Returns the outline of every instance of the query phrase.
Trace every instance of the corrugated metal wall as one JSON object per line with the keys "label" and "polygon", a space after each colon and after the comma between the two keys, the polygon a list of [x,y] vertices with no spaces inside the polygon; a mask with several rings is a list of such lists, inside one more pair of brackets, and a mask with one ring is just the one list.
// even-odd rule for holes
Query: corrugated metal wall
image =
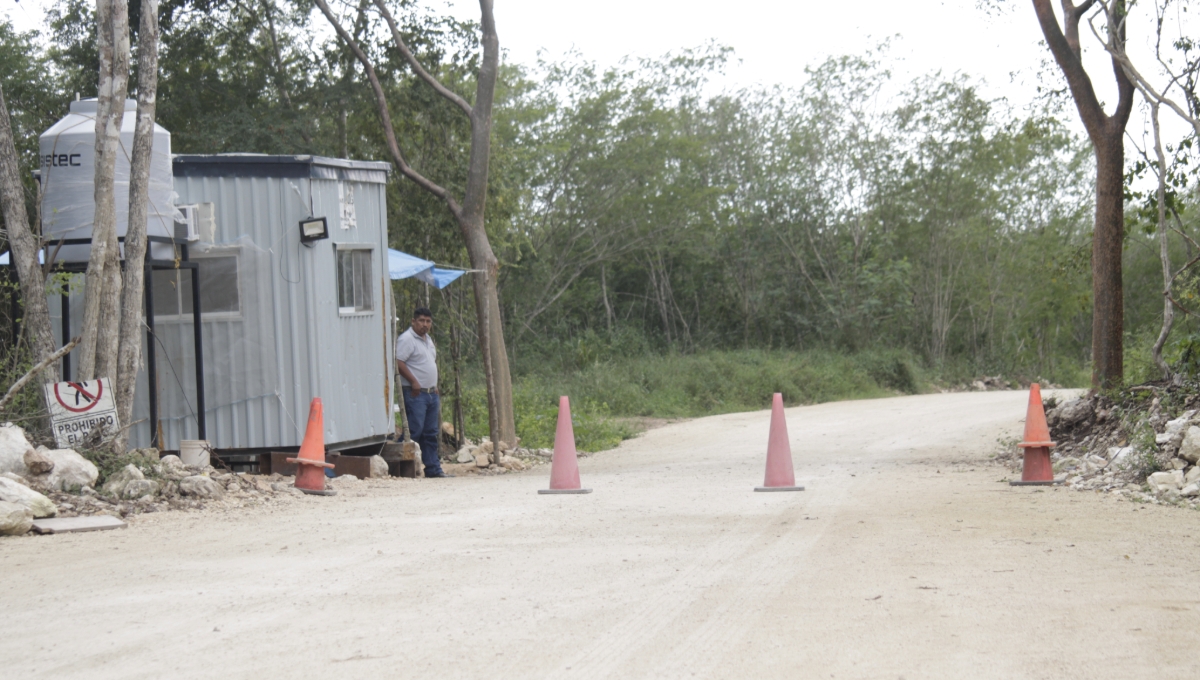
{"label": "corrugated metal wall", "polygon": [[[298,446],[302,440],[312,397],[323,398],[326,445],[380,438],[393,430],[390,348],[394,339],[389,314],[391,287],[387,285],[385,184],[321,179],[262,177],[175,177],[178,204],[213,203],[215,222],[215,238],[191,248],[190,256],[203,264],[206,257],[235,255],[238,259],[238,313],[206,314],[202,323],[207,437],[219,449]],[[156,318],[159,415],[165,448],[177,450],[180,439],[197,439],[193,329],[190,314]],[[339,313],[336,259],[337,244],[369,246],[372,252],[373,310],[351,314]],[[135,420],[144,420],[132,429],[131,446],[148,446],[151,442],[146,373],[142,366],[135,405]],[[299,239],[299,221],[309,216],[327,216],[330,238],[305,245]],[[353,188],[357,226],[343,230],[338,186]],[[84,295],[80,288],[71,294],[72,329],[79,329]],[[57,328],[59,303],[51,299]]]}

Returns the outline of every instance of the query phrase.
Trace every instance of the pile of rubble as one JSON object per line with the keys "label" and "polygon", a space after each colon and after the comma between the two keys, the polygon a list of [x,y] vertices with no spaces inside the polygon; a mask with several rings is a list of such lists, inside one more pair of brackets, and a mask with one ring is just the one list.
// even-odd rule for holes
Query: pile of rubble
{"label": "pile of rubble", "polygon": [[525,470],[537,465],[549,462],[552,458],[553,452],[549,449],[531,449],[518,446],[510,448],[507,443],[501,442],[498,458],[490,438],[484,437],[477,444],[469,440],[446,460],[454,465],[457,472],[485,474],[504,474],[508,472]]}
{"label": "pile of rubble", "polygon": [[[106,514],[122,517],[142,513],[201,508],[214,503],[235,507],[258,504],[279,498],[304,495],[294,485],[294,478],[281,475],[257,475],[219,470],[207,465],[200,467],[188,466],[176,455],[160,457],[158,449],[139,449],[126,456],[131,462],[101,481],[98,467],[76,451],[69,449],[53,450],[32,444],[21,427],[0,424],[0,535],[18,535],[29,531],[34,519]],[[387,464],[380,458],[371,462],[372,475],[387,476]],[[331,480],[331,486],[339,487],[339,480]]]}
{"label": "pile of rubble", "polygon": [[1074,489],[1111,493],[1138,501],[1187,505],[1194,508],[1200,506],[1200,409],[1190,408],[1196,399],[1183,394],[1166,394],[1155,388],[1139,387],[1118,396],[1119,402],[1100,394],[1088,395],[1059,404],[1052,399],[1046,400],[1046,415],[1052,438],[1057,444],[1051,453],[1057,480]]}
{"label": "pile of rubble", "polygon": [[[960,392],[1009,391],[1007,390],[1029,389],[1030,381],[1024,379],[1012,380],[997,375],[995,376],[982,376],[968,383],[961,383],[941,390],[942,393]],[[1038,382],[1042,389],[1061,389],[1061,386],[1039,378],[1032,382]]]}

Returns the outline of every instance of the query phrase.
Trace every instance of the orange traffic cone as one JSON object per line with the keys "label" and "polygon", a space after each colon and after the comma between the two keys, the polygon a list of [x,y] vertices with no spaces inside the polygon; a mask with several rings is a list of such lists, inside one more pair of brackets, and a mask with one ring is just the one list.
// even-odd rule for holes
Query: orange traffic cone
{"label": "orange traffic cone", "polygon": [[804,490],[804,486],[796,486],[782,398],[781,393],[774,393],[773,399],[764,485],[754,488],[757,492],[780,491],[797,491]]}
{"label": "orange traffic cone", "polygon": [[1030,394],[1024,433],[1024,441],[1018,445],[1024,449],[1023,473],[1021,481],[1011,481],[1010,485],[1016,486],[1027,485],[1051,485],[1055,483],[1050,454],[1050,448],[1056,445],[1051,441],[1040,393],[1040,386],[1033,382],[1030,387]]}
{"label": "orange traffic cone", "polygon": [[584,494],[593,492],[590,488],[581,488],[568,396],[561,396],[552,463],[550,488],[537,490],[539,494]]}
{"label": "orange traffic cone", "polygon": [[308,494],[319,495],[335,495],[337,491],[325,489],[325,469],[335,466],[325,462],[325,448],[323,434],[323,407],[320,397],[312,399],[305,436],[296,458],[288,458],[286,462],[298,464],[299,468],[296,476],[295,487]]}

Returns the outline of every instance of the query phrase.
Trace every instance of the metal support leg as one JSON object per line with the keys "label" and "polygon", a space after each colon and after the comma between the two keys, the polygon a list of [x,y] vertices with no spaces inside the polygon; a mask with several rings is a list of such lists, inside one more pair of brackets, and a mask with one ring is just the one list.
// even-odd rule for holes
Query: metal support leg
{"label": "metal support leg", "polygon": [[[63,346],[69,343],[71,338],[70,331],[70,308],[69,287],[61,294],[61,325],[60,323]],[[67,353],[62,360],[62,381],[68,381],[71,379],[70,374],[70,353]]]}
{"label": "metal support leg", "polygon": [[152,446],[162,450],[163,446],[161,439],[158,418],[158,398],[156,360],[156,345],[153,294],[153,270],[147,263],[144,273],[144,297],[146,324],[147,324],[145,357],[147,362],[149,421],[151,434],[150,438]]}
{"label": "metal support leg", "polygon": [[195,374],[197,397],[196,396],[197,408],[198,439],[206,440],[206,426],[203,366],[201,311],[201,299],[198,267],[190,268],[191,276],[195,357]]}

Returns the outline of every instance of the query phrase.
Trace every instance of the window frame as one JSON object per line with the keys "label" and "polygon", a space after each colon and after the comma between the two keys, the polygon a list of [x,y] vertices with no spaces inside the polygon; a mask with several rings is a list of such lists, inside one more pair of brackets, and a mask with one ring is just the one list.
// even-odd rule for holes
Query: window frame
{"label": "window frame", "polygon": [[[244,319],[244,288],[242,278],[242,249],[238,247],[212,249],[203,253],[191,254],[189,261],[198,263],[202,266],[205,259],[233,258],[235,262],[237,298],[237,312],[201,310],[201,322],[237,321]],[[154,314],[155,323],[191,323],[195,317],[191,311],[184,312],[181,285],[175,285],[174,292],[178,313],[172,314]],[[192,275],[190,269],[181,267],[177,269],[163,270],[151,270],[149,285],[154,286],[154,275],[166,272],[172,273],[179,277]],[[154,291],[156,306],[159,299],[159,291],[156,287]]]}
{"label": "window frame", "polygon": [[[342,318],[373,316],[376,312],[376,295],[374,285],[376,259],[374,255],[377,245],[368,243],[334,243],[334,256],[335,302],[337,306],[338,316]],[[342,269],[341,260],[343,252],[350,253],[351,263],[351,277],[352,285],[361,285],[369,299],[370,306],[365,308],[342,306]],[[365,280],[360,276],[356,277],[353,267],[354,252],[366,252],[369,269],[366,273]]]}

